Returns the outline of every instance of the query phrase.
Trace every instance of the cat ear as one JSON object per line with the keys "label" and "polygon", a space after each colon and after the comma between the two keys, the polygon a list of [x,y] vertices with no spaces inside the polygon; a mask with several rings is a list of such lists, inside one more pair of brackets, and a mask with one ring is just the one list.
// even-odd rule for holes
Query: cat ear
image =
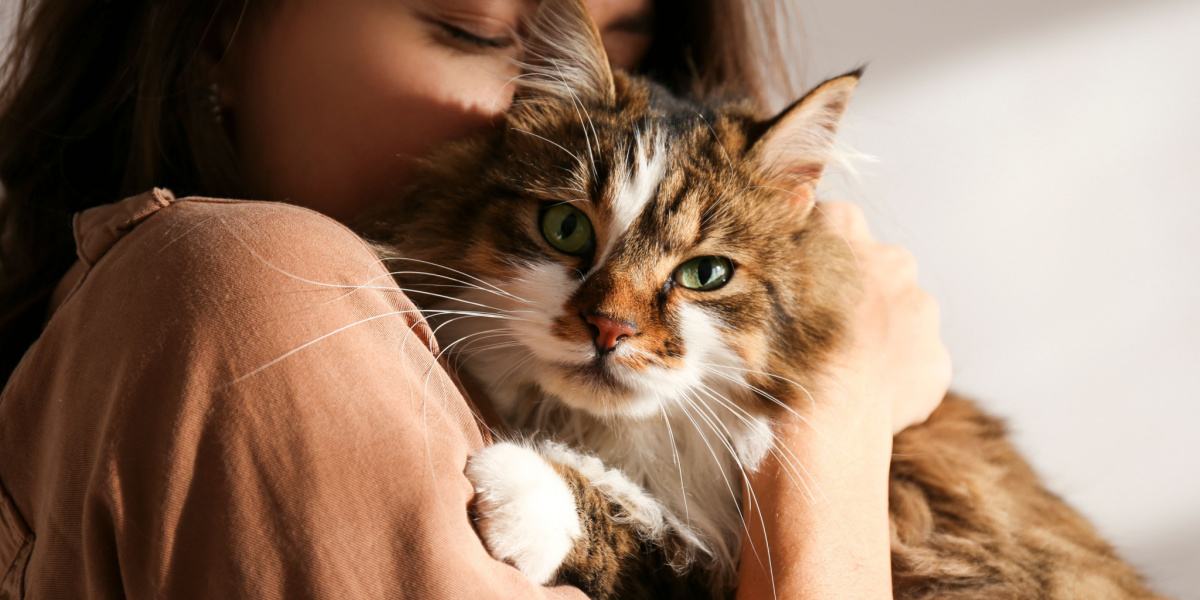
{"label": "cat ear", "polygon": [[522,74],[516,81],[517,89],[515,100],[530,98],[548,97],[569,102],[585,102],[608,104],[615,102],[615,88],[613,74],[599,33],[582,0],[541,0],[536,10],[524,24]]}
{"label": "cat ear", "polygon": [[837,126],[861,77],[862,69],[827,80],[762,125],[763,132],[751,150],[751,156],[772,186],[788,190],[794,194],[793,199],[806,213],[814,203],[816,186],[832,153]]}

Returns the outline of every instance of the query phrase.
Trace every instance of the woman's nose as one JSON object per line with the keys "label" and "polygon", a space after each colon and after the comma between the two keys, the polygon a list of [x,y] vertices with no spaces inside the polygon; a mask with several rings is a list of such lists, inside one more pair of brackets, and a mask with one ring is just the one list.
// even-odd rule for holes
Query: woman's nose
{"label": "woman's nose", "polygon": [[621,341],[637,333],[636,325],[628,322],[615,319],[606,315],[592,312],[583,315],[584,320],[588,323],[593,335],[594,344],[600,355],[604,355],[614,350]]}

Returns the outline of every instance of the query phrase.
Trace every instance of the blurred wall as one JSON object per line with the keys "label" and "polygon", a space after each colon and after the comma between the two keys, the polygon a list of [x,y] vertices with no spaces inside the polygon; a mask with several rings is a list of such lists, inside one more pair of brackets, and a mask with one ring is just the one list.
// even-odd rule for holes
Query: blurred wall
{"label": "blurred wall", "polygon": [[1053,488],[1084,511],[1164,591],[1178,598],[1200,598],[1200,267],[1200,2],[1189,0],[906,0],[797,0],[805,25],[806,62],[811,83],[867,61],[869,66],[851,110],[842,138],[877,162],[859,164],[858,178],[832,177],[824,186],[826,195],[861,203],[879,236],[909,246],[919,258],[922,282],[942,301],[944,335],[955,358],[955,386],[1010,420],[1017,441]]}
{"label": "blurred wall", "polygon": [[[1009,418],[1019,444],[1055,489],[1082,509],[1165,592],[1179,598],[1200,598],[1200,353],[1200,3],[1189,0],[909,0],[795,0],[806,18],[807,68],[812,82],[867,61],[871,64],[844,128],[844,139],[879,161],[861,165],[858,179],[830,177],[826,195],[860,202],[881,237],[908,245],[920,259],[923,283],[942,301],[945,336],[956,359],[956,387],[983,400],[994,411]],[[0,2],[0,45],[4,37],[15,2]]]}

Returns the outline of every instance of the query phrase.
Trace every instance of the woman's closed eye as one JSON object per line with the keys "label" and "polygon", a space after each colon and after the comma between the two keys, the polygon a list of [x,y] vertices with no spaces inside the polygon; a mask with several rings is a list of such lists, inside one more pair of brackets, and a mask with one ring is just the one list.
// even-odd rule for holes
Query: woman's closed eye
{"label": "woman's closed eye", "polygon": [[479,51],[504,50],[514,47],[516,43],[515,37],[508,33],[496,33],[484,32],[481,27],[431,16],[426,19],[438,29],[445,42],[463,49]]}

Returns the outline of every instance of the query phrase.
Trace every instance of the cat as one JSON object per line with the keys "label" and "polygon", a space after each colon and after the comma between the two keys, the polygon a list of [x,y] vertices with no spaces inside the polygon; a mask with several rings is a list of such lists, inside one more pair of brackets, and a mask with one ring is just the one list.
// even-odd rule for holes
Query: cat
{"label": "cat", "polygon": [[[809,407],[823,361],[845,336],[845,317],[856,293],[852,256],[814,209],[814,189],[831,154],[834,132],[861,74],[857,71],[826,81],[772,118],[764,119],[748,103],[686,100],[643,78],[611,70],[598,34],[579,0],[543,0],[527,26],[527,59],[513,105],[498,128],[449,145],[428,159],[405,198],[383,206],[356,225],[386,259],[402,264],[395,279],[423,309],[445,351],[461,360],[467,377],[482,385],[517,438],[487,447],[470,458],[465,472],[477,491],[472,509],[479,534],[494,557],[510,562],[536,583],[570,583],[596,598],[728,597],[734,592],[743,521],[740,510],[743,477],[772,451],[795,470],[794,458],[772,444],[771,421],[785,411],[801,413]],[[1142,579],[1076,512],[1046,489],[1008,441],[1000,422],[952,392],[928,421],[896,436],[890,484],[893,585],[896,598],[1154,598]]]}

